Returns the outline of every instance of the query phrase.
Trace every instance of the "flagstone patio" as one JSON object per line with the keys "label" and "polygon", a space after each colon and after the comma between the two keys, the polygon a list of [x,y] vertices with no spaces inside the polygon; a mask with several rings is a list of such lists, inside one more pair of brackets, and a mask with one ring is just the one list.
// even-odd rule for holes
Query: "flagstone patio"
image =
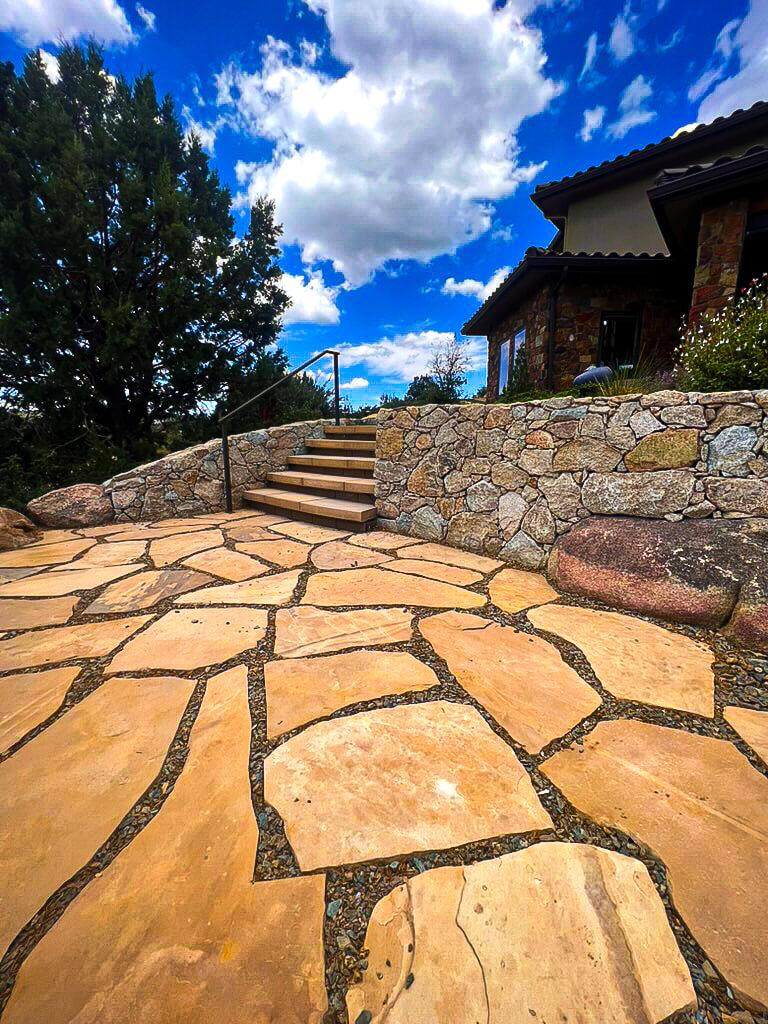
{"label": "flagstone patio", "polygon": [[194,519],[46,532],[39,543],[0,555],[0,1005],[2,1024],[278,1024],[529,1024],[686,1021],[749,1024],[768,1017],[768,660],[694,627],[672,627],[558,595],[542,576],[509,569],[493,559],[379,531],[356,534],[246,511]]}

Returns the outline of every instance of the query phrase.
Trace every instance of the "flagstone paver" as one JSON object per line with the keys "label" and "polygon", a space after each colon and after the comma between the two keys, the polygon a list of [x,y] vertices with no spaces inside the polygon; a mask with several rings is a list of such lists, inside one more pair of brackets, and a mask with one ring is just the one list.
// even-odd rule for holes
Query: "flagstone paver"
{"label": "flagstone paver", "polygon": [[330,541],[314,549],[311,555],[311,560],[315,567],[322,570],[345,569],[360,567],[368,567],[392,561],[392,556],[384,553],[366,549],[343,541]]}
{"label": "flagstone paver", "polygon": [[251,728],[245,667],[238,667],[211,679],[189,740],[189,755],[179,780],[159,813],[135,839],[77,898],[23,964],[4,1021],[97,1024],[155,1024],[159,1021],[234,1022],[278,1020],[294,1024],[321,1023],[326,1006],[323,963],[324,876],[251,883],[258,836],[248,773]]}
{"label": "flagstone paver", "polygon": [[220,530],[207,530],[203,531],[171,536],[152,541],[149,551],[150,558],[156,567],[160,568],[173,563],[180,559],[200,551],[223,545],[223,536]]}
{"label": "flagstone paver", "polygon": [[424,577],[461,586],[468,586],[478,583],[483,579],[483,575],[474,571],[436,562],[432,562],[425,559],[411,559],[400,557],[387,563],[388,570]]}
{"label": "flagstone paver", "polygon": [[768,712],[733,706],[724,707],[723,715],[726,720],[746,743],[751,747],[764,762],[768,765]]}
{"label": "flagstone paver", "polygon": [[219,547],[197,553],[186,559],[182,565],[205,572],[236,582],[256,577],[269,571],[268,567],[252,557],[223,547]]}
{"label": "flagstone paver", "polygon": [[366,1020],[371,1024],[417,1022],[436,1024],[487,1021],[521,1024],[574,1021],[650,1024],[697,1005],[691,979],[647,870],[638,860],[590,846],[562,843],[541,843],[525,850],[466,866],[438,868],[413,877],[383,898],[373,909],[364,944],[370,951],[364,981],[348,990],[349,1021]]}
{"label": "flagstone paver", "polygon": [[134,541],[139,540],[150,541],[167,537],[186,534],[200,531],[200,524],[181,526],[174,526],[162,523],[144,525],[138,524],[128,524],[128,528],[120,531],[119,536],[115,538],[121,541]]}
{"label": "flagstone paver", "polygon": [[512,569],[505,569],[496,575],[489,584],[489,593],[491,601],[498,607],[507,612],[513,614],[533,606],[556,601],[560,596],[549,584],[545,578],[539,574]]}
{"label": "flagstone paver", "polygon": [[80,667],[68,667],[4,677],[0,679],[0,752],[5,751],[32,729],[48,718],[61,704],[71,684],[81,671]]}
{"label": "flagstone paver", "polygon": [[110,662],[107,671],[111,673],[129,671],[157,669],[188,671],[221,663],[256,646],[263,638],[267,622],[266,611],[252,608],[202,608],[198,609],[174,609],[164,615],[126,645]]}
{"label": "flagstone paver", "polygon": [[575,806],[601,824],[617,827],[652,849],[666,866],[671,898],[699,944],[739,997],[750,1007],[768,1010],[768,973],[765,960],[768,941],[768,782],[730,742],[636,721],[603,721],[577,745],[552,756],[541,769]]}
{"label": "flagstone paver", "polygon": [[78,555],[92,547],[97,541],[90,539],[84,538],[60,543],[44,544],[32,544],[19,549],[0,552],[0,566],[12,568],[19,567],[28,567],[52,565],[70,561]]}
{"label": "flagstone paver", "polygon": [[150,607],[167,598],[179,595],[213,582],[211,576],[191,570],[181,569],[171,570],[148,570],[111,584],[85,609],[87,614],[104,614],[135,611]]}
{"label": "flagstone paver", "polygon": [[349,537],[349,531],[340,530],[335,528],[295,521],[291,521],[273,525],[273,529],[277,532],[289,537],[311,544],[315,544],[337,539],[343,539]]}
{"label": "flagstone paver", "polygon": [[528,612],[528,617],[537,628],[559,635],[582,650],[602,684],[616,697],[691,712],[710,717],[714,715],[714,697],[713,654],[707,647],[689,638],[636,618],[617,613],[557,605],[547,605]]}
{"label": "flagstone paver", "polygon": [[374,699],[385,694],[396,694],[425,690],[437,685],[438,679],[433,670],[406,652],[355,651],[324,657],[268,662],[265,668],[265,683],[267,702],[267,736],[272,738],[351,704]]}
{"label": "flagstone paver", "polygon": [[562,658],[552,645],[541,639],[475,616],[452,611],[420,621],[419,630],[447,664],[461,685],[530,753],[538,753],[547,743],[565,734],[601,704],[601,698]]}
{"label": "flagstone paver", "polygon": [[336,607],[358,605],[406,605],[410,606],[476,608],[486,603],[486,597],[449,584],[424,578],[391,572],[384,569],[353,569],[330,573],[319,573],[311,576],[307,583],[304,603],[326,607]]}
{"label": "flagstone paver", "polygon": [[15,670],[58,663],[67,660],[100,657],[108,654],[150,620],[151,615],[143,615],[92,623],[47,628],[25,633],[0,641],[0,671]]}
{"label": "flagstone paver", "polygon": [[254,522],[246,520],[241,524],[227,528],[227,534],[230,539],[237,542],[250,542],[275,540],[275,534],[270,530],[260,524],[258,520]]}
{"label": "flagstone paver", "polygon": [[319,608],[304,606],[278,610],[276,617],[276,633],[274,651],[276,655],[288,658],[306,657],[315,654],[325,654],[357,647],[377,646],[409,640],[412,634],[411,624],[412,614],[404,608],[362,609],[340,612],[330,612]]}
{"label": "flagstone paver", "polygon": [[43,534],[41,539],[35,543],[42,545],[81,539],[79,534],[73,530],[67,529],[46,529]]}
{"label": "flagstone paver", "polygon": [[100,544],[92,548],[76,561],[72,566],[100,565],[104,566],[115,565],[124,565],[142,558],[146,550],[146,541],[117,541]]}
{"label": "flagstone paver", "polygon": [[123,533],[127,531],[135,531],[138,524],[130,523],[113,523],[100,526],[84,528],[81,527],[76,529],[77,534],[84,537],[97,538]]}
{"label": "flagstone paver", "polygon": [[138,572],[143,566],[135,563],[125,566],[93,566],[85,568],[69,568],[65,571],[47,571],[28,578],[11,582],[0,586],[0,599],[8,597],[45,597],[60,596],[77,592],[91,590],[125,576]]}
{"label": "flagstone paver", "polygon": [[393,551],[399,548],[420,543],[416,538],[407,537],[385,531],[378,531],[374,530],[363,534],[351,535],[349,539],[351,543],[364,547],[389,551]]}
{"label": "flagstone paver", "polygon": [[39,566],[35,567],[0,567],[0,582],[22,579],[48,570],[46,566]]}
{"label": "flagstone paver", "polygon": [[421,543],[398,551],[398,557],[425,559],[475,571],[485,574],[503,566],[503,562],[469,552],[456,549],[435,543]]}
{"label": "flagstone paver", "polygon": [[257,579],[228,584],[206,587],[193,593],[189,593],[176,599],[175,604],[187,605],[192,604],[201,605],[218,604],[241,605],[282,605],[288,603],[292,598],[300,576],[300,570],[293,570]]}
{"label": "flagstone paver", "polygon": [[[113,679],[97,689],[0,766],[0,810],[3,824],[0,834],[0,954],[47,898],[89,860],[157,775],[194,686],[191,681],[177,678],[153,679]],[[40,771],[43,765],[55,765],[55,771]]]}
{"label": "flagstone paver", "polygon": [[56,598],[32,600],[23,598],[13,599],[0,599],[0,627],[6,630],[29,629],[37,626],[62,624],[70,618],[79,600],[77,597],[56,597]]}
{"label": "flagstone paver", "polygon": [[292,568],[305,564],[312,549],[310,545],[275,537],[271,540],[236,544],[237,551],[261,559],[284,568]]}
{"label": "flagstone paver", "polygon": [[278,747],[264,762],[264,797],[284,818],[286,835],[303,870],[460,845],[493,836],[549,829],[552,821],[539,802],[529,778],[509,746],[491,731],[477,711],[469,706],[440,701],[371,711],[315,724]]}

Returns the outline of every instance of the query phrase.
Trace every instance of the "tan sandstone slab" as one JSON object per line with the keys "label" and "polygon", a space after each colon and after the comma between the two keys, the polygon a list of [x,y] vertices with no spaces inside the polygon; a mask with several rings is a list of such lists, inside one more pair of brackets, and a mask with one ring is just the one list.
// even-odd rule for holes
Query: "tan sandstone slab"
{"label": "tan sandstone slab", "polygon": [[530,753],[535,754],[550,742],[566,733],[601,704],[601,698],[561,657],[557,649],[542,639],[472,615],[449,612],[420,621],[419,630],[448,665],[460,684]]}
{"label": "tan sandstone slab", "polygon": [[540,767],[576,807],[603,825],[617,827],[651,849],[666,865],[671,898],[695,938],[741,1000],[754,1008],[768,1009],[768,972],[765,965],[768,934],[768,782],[730,742],[636,721],[616,720],[601,723],[577,745],[554,755]]}
{"label": "tan sandstone slab", "polygon": [[114,523],[100,526],[84,528],[77,528],[76,532],[81,536],[93,538],[122,534],[128,531],[135,531],[137,525],[128,521],[123,523]]}
{"label": "tan sandstone slab", "polygon": [[230,539],[237,542],[253,542],[260,541],[275,540],[275,535],[272,531],[261,525],[258,520],[252,522],[247,520],[242,523],[227,529],[227,533]]}
{"label": "tan sandstone slab", "polygon": [[321,543],[337,539],[343,539],[349,536],[349,532],[330,527],[295,521],[285,522],[272,526],[274,531],[304,542],[312,544]]}
{"label": "tan sandstone slab", "polygon": [[157,775],[195,684],[181,678],[145,679],[111,679],[70,710],[0,766],[0,809],[3,825],[0,836],[0,955],[20,929],[60,885],[86,864]]}
{"label": "tan sandstone slab", "polygon": [[0,628],[6,630],[27,629],[45,625],[57,625],[66,622],[72,614],[79,600],[77,597],[59,597],[47,599],[0,599]]}
{"label": "tan sandstone slab", "polygon": [[350,536],[349,542],[366,548],[379,549],[386,551],[393,551],[399,548],[420,543],[418,539],[384,531],[374,531]]}
{"label": "tan sandstone slab", "polygon": [[118,541],[99,544],[88,551],[73,564],[73,568],[87,565],[98,566],[124,565],[142,558],[146,549],[146,541]]}
{"label": "tan sandstone slab", "polygon": [[480,1021],[519,1024],[574,1021],[613,1024],[656,1024],[678,1011],[696,1008],[696,998],[689,973],[646,867],[635,859],[585,844],[541,843],[522,851],[466,866],[442,867],[415,876],[380,900],[371,916],[364,944],[370,953],[363,981],[348,991],[349,1021],[364,1019],[374,1024],[451,1024]]}
{"label": "tan sandstone slab", "polygon": [[108,654],[150,620],[151,616],[146,615],[101,622],[49,628],[22,634],[0,641],[0,671],[5,671],[57,663],[72,659],[101,657]]}
{"label": "tan sandstone slab", "polygon": [[411,626],[412,614],[404,608],[362,609],[340,612],[330,612],[320,608],[304,606],[278,610],[276,617],[275,655],[287,658],[296,658],[319,654],[325,654],[357,647],[377,646],[410,640],[412,633]]}
{"label": "tan sandstone slab", "polygon": [[491,600],[496,606],[509,613],[515,613],[536,605],[541,605],[558,600],[561,596],[550,586],[545,577],[540,574],[513,569],[505,569],[493,578],[489,585],[489,593]]}
{"label": "tan sandstone slab", "polygon": [[277,538],[271,540],[237,544],[235,549],[239,552],[262,559],[284,568],[291,568],[305,564],[312,549],[311,546],[299,542]]}
{"label": "tan sandstone slab", "polygon": [[436,562],[432,562],[425,559],[411,559],[400,557],[387,563],[388,570],[424,577],[461,586],[468,586],[478,583],[483,579],[483,575],[474,571]]}
{"label": "tan sandstone slab", "polygon": [[39,566],[30,568],[22,567],[0,567],[0,583],[8,581],[22,579],[32,575],[37,574],[43,571],[47,571],[45,566]]}
{"label": "tan sandstone slab", "polygon": [[438,679],[432,670],[410,654],[403,652],[355,651],[324,657],[268,662],[265,667],[265,683],[267,702],[267,735],[272,738],[351,704],[374,699],[385,694],[396,694],[427,689],[438,684]]}
{"label": "tan sandstone slab", "polygon": [[354,569],[328,573],[318,573],[309,578],[303,603],[326,607],[333,607],[357,605],[393,605],[471,608],[480,607],[486,603],[485,595],[474,593],[446,583],[425,578],[396,573],[382,569]]}
{"label": "tan sandstone slab", "polygon": [[111,539],[122,541],[151,541],[155,539],[195,532],[199,532],[209,524],[195,522],[191,520],[188,526],[175,526],[164,522],[140,524],[126,524],[124,528],[120,530],[119,534],[111,535]]}
{"label": "tan sandstone slab", "polygon": [[236,582],[257,577],[269,571],[268,567],[252,557],[223,547],[219,547],[197,553],[184,561],[183,565],[198,570]]}
{"label": "tan sandstone slab", "polygon": [[3,677],[0,681],[0,751],[5,751],[32,729],[48,718],[61,704],[71,684],[81,671],[79,667],[70,667]]}
{"label": "tan sandstone slab", "polygon": [[4,1018],[12,1022],[46,1021],[50,1024],[124,1024],[262,1022],[321,1023],[326,1006],[323,955],[324,879],[322,875],[252,884],[258,836],[248,772],[251,726],[247,695],[247,671],[243,665],[211,679],[189,741],[189,756],[178,781],[159,813],[119,856],[84,890],[34,950],[21,969]]}
{"label": "tan sandstone slab", "polygon": [[126,566],[95,566],[88,568],[44,572],[33,577],[16,581],[0,586],[0,599],[13,596],[24,597],[45,597],[60,596],[76,592],[91,590],[141,569],[141,565],[134,564]]}
{"label": "tan sandstone slab", "polygon": [[95,545],[96,541],[92,539],[78,539],[60,543],[38,544],[31,545],[15,550],[0,552],[0,566],[12,568],[52,565],[70,561],[78,555]]}
{"label": "tan sandstone slab", "polygon": [[67,541],[77,540],[81,539],[79,533],[70,529],[45,529],[40,540],[35,543],[40,544],[44,544],[61,543]]}
{"label": "tan sandstone slab", "polygon": [[129,642],[110,663],[107,669],[109,673],[150,669],[187,671],[221,663],[256,646],[263,638],[267,622],[267,611],[248,608],[202,608],[198,609],[175,609],[162,616],[141,634]]}
{"label": "tan sandstone slab", "polygon": [[178,536],[171,536],[153,541],[150,545],[149,553],[152,561],[156,567],[160,568],[173,563],[180,559],[200,551],[223,545],[223,536],[220,530],[207,530],[197,533],[189,533]]}
{"label": "tan sandstone slab", "polygon": [[484,575],[503,566],[503,562],[479,555],[435,543],[424,543],[410,546],[405,551],[399,551],[397,556],[439,562],[479,572]]}
{"label": "tan sandstone slab", "polygon": [[673,633],[653,624],[623,614],[550,604],[528,612],[528,617],[537,628],[559,635],[581,649],[601,683],[616,697],[695,713],[708,717],[714,716],[714,677],[712,669],[713,657],[711,650],[685,636]]}
{"label": "tan sandstone slab", "polygon": [[289,603],[292,598],[300,576],[300,570],[293,570],[257,579],[224,585],[210,586],[178,598],[175,603],[183,605],[193,604],[198,605],[220,604],[241,605],[281,605]]}
{"label": "tan sandstone slab", "polygon": [[528,776],[509,746],[494,734],[476,710],[468,706],[440,701],[371,711],[315,724],[278,747],[264,762],[264,799],[279,811],[285,823],[286,835],[303,870],[456,846],[496,836],[551,828],[551,820],[538,799]]}
{"label": "tan sandstone slab", "polygon": [[726,720],[746,743],[755,751],[762,760],[768,764],[768,712],[733,706],[729,706],[724,709],[723,715]]}
{"label": "tan sandstone slab", "polygon": [[191,570],[178,569],[144,571],[110,585],[84,610],[89,614],[103,614],[133,611],[151,607],[161,601],[204,586],[212,582],[212,578],[208,575]]}
{"label": "tan sandstone slab", "polygon": [[343,541],[330,541],[314,549],[311,556],[312,563],[319,569],[323,570],[344,569],[374,566],[382,563],[391,561],[391,556],[380,552],[359,547]]}

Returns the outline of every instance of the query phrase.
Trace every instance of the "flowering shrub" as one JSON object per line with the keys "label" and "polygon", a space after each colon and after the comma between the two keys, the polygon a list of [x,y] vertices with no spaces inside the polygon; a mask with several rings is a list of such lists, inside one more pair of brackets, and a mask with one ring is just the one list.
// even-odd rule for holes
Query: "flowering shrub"
{"label": "flowering shrub", "polygon": [[768,388],[768,273],[754,281],[718,313],[705,315],[696,327],[685,331],[682,343],[676,353],[677,367],[684,378],[688,388],[701,391],[712,391]]}

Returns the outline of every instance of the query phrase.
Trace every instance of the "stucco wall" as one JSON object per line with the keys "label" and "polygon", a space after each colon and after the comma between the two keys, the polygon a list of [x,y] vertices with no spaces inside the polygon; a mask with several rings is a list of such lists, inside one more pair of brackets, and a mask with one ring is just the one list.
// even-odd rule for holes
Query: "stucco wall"
{"label": "stucco wall", "polygon": [[557,536],[590,515],[625,515],[678,520],[684,518],[768,516],[768,391],[697,394],[669,391],[605,399],[552,399],[514,405],[470,405],[413,407],[380,411],[375,478],[380,527],[500,557],[523,568],[541,567]]}

